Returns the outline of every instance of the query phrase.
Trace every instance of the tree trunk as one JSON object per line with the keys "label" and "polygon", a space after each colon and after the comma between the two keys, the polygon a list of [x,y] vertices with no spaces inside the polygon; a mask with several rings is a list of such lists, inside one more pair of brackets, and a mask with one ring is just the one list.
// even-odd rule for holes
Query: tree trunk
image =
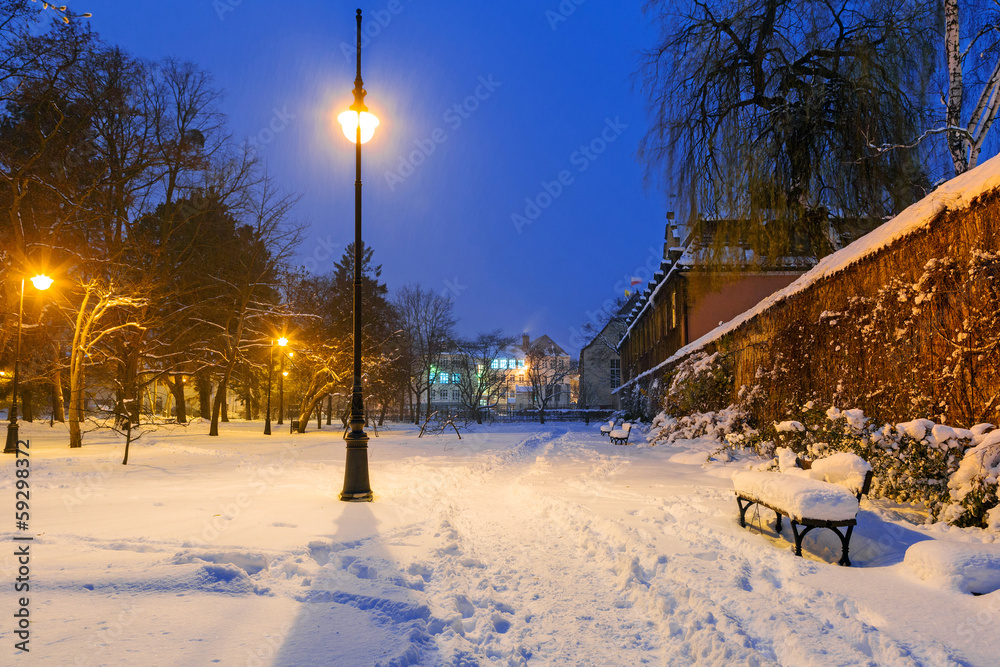
{"label": "tree trunk", "polygon": [[69,425],[70,440],[69,447],[74,448],[82,447],[82,435],[81,426],[84,416],[84,382],[83,369],[76,367],[83,362],[79,360],[71,367],[70,388]]}
{"label": "tree trunk", "polygon": [[227,380],[226,374],[220,381],[216,392],[211,412],[211,420],[209,436],[219,436],[219,421],[225,398],[225,391]]}
{"label": "tree trunk", "polygon": [[226,384],[220,383],[219,387],[218,387],[216,396],[217,401],[221,395],[221,421],[224,423],[228,423],[228,394]]}
{"label": "tree trunk", "polygon": [[199,397],[199,417],[206,418],[210,416],[212,411],[210,400],[212,391],[212,384],[207,370],[202,370],[195,374],[196,387]]}
{"label": "tree trunk", "polygon": [[59,357],[59,347],[53,344],[53,358],[51,374],[52,404],[52,416],[54,421],[65,422],[65,417],[64,398],[62,384],[62,369]]}
{"label": "tree trunk", "polygon": [[176,405],[176,423],[181,424],[187,423],[183,375],[174,376],[173,382],[170,375],[164,377]]}
{"label": "tree trunk", "polygon": [[[945,48],[949,82],[948,98],[946,105],[946,123],[948,127],[963,128],[961,117],[963,92],[962,58],[960,41],[958,0],[943,0],[945,27]],[[962,174],[969,168],[967,152],[967,140],[963,134],[953,131],[947,133],[949,150],[952,158],[956,176]]]}
{"label": "tree trunk", "polygon": [[62,389],[61,384],[61,370],[55,369],[53,376],[52,393],[51,397],[52,403],[52,416],[54,421],[65,422],[65,414]]}
{"label": "tree trunk", "polygon": [[333,408],[332,395],[327,395],[327,408],[326,425],[328,426],[332,425],[332,418]]}
{"label": "tree trunk", "polygon": [[22,420],[29,423],[33,422],[34,413],[33,404],[33,392],[31,388],[26,386],[21,389],[21,416]]}

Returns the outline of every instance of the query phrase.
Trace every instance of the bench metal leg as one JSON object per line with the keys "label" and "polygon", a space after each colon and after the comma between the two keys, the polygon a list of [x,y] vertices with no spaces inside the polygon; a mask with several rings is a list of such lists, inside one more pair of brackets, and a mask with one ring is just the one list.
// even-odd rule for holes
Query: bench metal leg
{"label": "bench metal leg", "polygon": [[801,546],[803,538],[812,530],[818,526],[804,526],[804,529],[800,533],[799,530],[800,525],[794,520],[790,520],[791,525],[795,541],[795,554],[801,557],[802,555]]}
{"label": "bench metal leg", "polygon": [[815,528],[822,527],[826,527],[835,532],[841,540],[842,544],[842,555],[838,563],[840,566],[851,566],[851,562],[849,558],[849,544],[853,531],[854,525],[848,525],[846,531],[842,532],[837,526],[805,526],[801,533],[798,531],[799,525],[795,520],[791,521],[793,533],[795,537],[795,551],[796,555],[801,557],[801,547],[802,541],[806,534]]}
{"label": "bench metal leg", "polygon": [[833,528],[841,538],[842,544],[842,554],[841,558],[838,562],[839,565],[848,567],[851,566],[851,562],[849,558],[849,543],[854,527],[853,525],[849,525],[844,535],[837,528]]}
{"label": "bench metal leg", "polygon": [[750,506],[754,504],[752,501],[747,500],[737,497],[737,501],[740,512],[740,516],[739,521],[742,528],[746,528],[745,514],[747,510]]}
{"label": "bench metal leg", "polygon": [[782,515],[776,511],[776,515],[775,528],[776,532],[780,535],[782,528]]}

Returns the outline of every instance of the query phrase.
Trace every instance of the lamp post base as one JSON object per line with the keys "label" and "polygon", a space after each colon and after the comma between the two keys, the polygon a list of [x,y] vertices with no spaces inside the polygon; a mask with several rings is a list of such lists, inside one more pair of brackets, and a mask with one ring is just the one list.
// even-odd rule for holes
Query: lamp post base
{"label": "lamp post base", "polygon": [[9,423],[6,434],[6,444],[3,453],[8,454],[12,454],[16,453],[18,448],[17,445],[19,438],[19,425],[16,423]]}
{"label": "lamp post base", "polygon": [[364,431],[350,433],[347,437],[346,458],[344,486],[338,498],[346,502],[372,502],[373,494],[370,488],[368,469],[368,455],[367,448],[368,438]]}

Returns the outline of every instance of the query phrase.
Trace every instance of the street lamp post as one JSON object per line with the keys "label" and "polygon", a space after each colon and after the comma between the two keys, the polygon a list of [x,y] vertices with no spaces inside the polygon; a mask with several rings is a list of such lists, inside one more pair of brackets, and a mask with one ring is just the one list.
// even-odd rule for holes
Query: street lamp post
{"label": "street lamp post", "polygon": [[269,358],[268,369],[267,390],[266,409],[265,424],[263,433],[266,435],[271,435],[271,392],[272,384],[273,362],[273,355],[274,343],[272,340],[269,346]]}
{"label": "street lamp post", "polygon": [[[264,432],[265,435],[271,435],[271,396],[273,381],[272,382],[273,368],[273,354],[275,343],[282,348],[287,345],[288,341],[284,336],[275,341],[271,341],[269,347],[269,358],[267,388],[266,412]],[[282,423],[279,413],[279,419],[278,424]]]}
{"label": "street lamp post", "polygon": [[284,413],[284,404],[283,400],[284,390],[284,378],[286,374],[284,370],[284,355],[283,350],[281,350],[279,360],[278,391],[279,395],[278,400],[279,404],[278,409],[277,425],[283,425],[284,421],[283,417]]}
{"label": "street lamp post", "polygon": [[359,8],[356,15],[357,25],[357,70],[354,91],[354,102],[349,109],[338,116],[346,137],[355,143],[356,151],[354,271],[353,337],[354,361],[350,424],[351,430],[346,439],[346,459],[344,485],[340,497],[341,501],[358,502],[371,501],[373,497],[369,480],[367,444],[369,439],[364,430],[364,407],[363,403],[361,350],[362,312],[362,193],[361,166],[362,144],[370,140],[379,121],[369,112],[364,102],[365,92],[361,72],[361,34],[362,12]]}
{"label": "street lamp post", "polygon": [[[20,288],[17,335],[15,344],[14,369],[12,384],[12,399],[5,445],[3,453],[16,453],[19,436],[19,425],[17,420],[19,377],[19,365],[21,334],[23,315],[24,281],[22,277]],[[52,279],[44,275],[36,275],[30,279],[34,287],[41,291],[48,289],[53,283]]]}

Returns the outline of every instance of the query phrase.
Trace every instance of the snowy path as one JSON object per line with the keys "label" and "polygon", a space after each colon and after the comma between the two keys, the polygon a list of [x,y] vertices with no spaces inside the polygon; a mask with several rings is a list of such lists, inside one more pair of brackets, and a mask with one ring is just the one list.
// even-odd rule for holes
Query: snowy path
{"label": "snowy path", "polygon": [[726,467],[694,465],[698,457],[664,448],[615,447],[583,425],[527,425],[468,433],[462,441],[445,437],[417,439],[404,427],[372,441],[372,478],[377,497],[373,504],[342,504],[335,500],[342,474],[342,444],[321,432],[272,442],[242,434],[227,441],[188,433],[153,441],[137,450],[128,469],[103,463],[118,445],[95,445],[70,458],[62,447],[40,448],[36,469],[43,529],[37,539],[34,656],[52,658],[35,664],[264,665],[639,665],[964,665],[994,665],[1000,642],[994,632],[999,595],[974,597],[922,586],[899,563],[904,545],[928,535],[887,521],[867,510],[852,553],[860,568],[839,568],[822,540],[807,542],[810,558],[796,558],[768,528],[772,515],[763,516],[765,535],[739,528]]}

